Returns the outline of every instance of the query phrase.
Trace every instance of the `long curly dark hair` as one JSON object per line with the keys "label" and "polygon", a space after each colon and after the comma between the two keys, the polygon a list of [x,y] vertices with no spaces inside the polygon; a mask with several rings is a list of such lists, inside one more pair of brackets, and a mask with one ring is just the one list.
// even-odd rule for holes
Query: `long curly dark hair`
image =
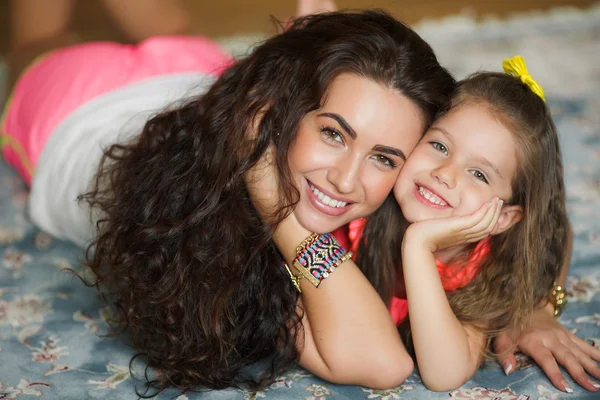
{"label": "long curly dark hair", "polygon": [[[476,104],[484,106],[514,134],[517,151],[517,171],[512,182],[512,198],[505,204],[522,206],[523,219],[505,232],[491,237],[491,250],[482,261],[473,280],[462,288],[448,294],[450,305],[459,320],[486,333],[490,339],[499,333],[511,329],[524,330],[530,324],[535,308],[546,301],[554,281],[559,277],[562,266],[568,256],[566,248],[569,228],[566,207],[562,160],[557,131],[546,103],[518,78],[503,73],[481,72],[459,82],[451,102],[439,112],[438,117],[455,107],[465,104]],[[359,264],[386,303],[391,299],[396,272],[401,266],[400,246],[404,231],[408,225],[391,195],[383,205],[370,216],[361,242]],[[474,243],[467,250],[474,248]]]}
{"label": "long curly dark hair", "polygon": [[382,11],[324,13],[297,20],[282,33],[257,46],[250,55],[229,67],[204,94],[150,119],[134,142],[116,144],[105,151],[92,191],[82,196],[98,217],[97,234],[87,251],[87,264],[97,275],[94,284],[118,310],[113,325],[127,332],[137,355],[158,373],[146,383],[157,392],[173,386],[185,391],[199,387],[222,388],[233,386],[263,387],[300,359],[297,344],[302,339],[301,311],[297,310],[297,294],[281,264],[282,258],[271,240],[272,227],[264,225],[252,205],[244,181],[244,174],[258,161],[270,145],[274,145],[284,207],[281,214],[287,213],[299,198],[287,162],[288,150],[295,138],[301,118],[322,105],[324,93],[334,78],[343,72],[354,73],[397,90],[420,107],[424,121],[431,122],[438,109],[446,103],[455,81],[439,64],[431,48],[413,30]]}

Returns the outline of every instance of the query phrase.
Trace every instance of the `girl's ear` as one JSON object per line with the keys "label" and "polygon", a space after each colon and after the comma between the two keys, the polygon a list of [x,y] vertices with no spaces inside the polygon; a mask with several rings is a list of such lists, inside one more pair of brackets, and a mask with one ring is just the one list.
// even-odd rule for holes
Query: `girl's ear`
{"label": "girl's ear", "polygon": [[523,207],[516,205],[512,205],[508,206],[504,206],[501,211],[498,221],[494,229],[492,230],[491,235],[496,235],[504,232],[513,226],[521,220],[523,215]]}

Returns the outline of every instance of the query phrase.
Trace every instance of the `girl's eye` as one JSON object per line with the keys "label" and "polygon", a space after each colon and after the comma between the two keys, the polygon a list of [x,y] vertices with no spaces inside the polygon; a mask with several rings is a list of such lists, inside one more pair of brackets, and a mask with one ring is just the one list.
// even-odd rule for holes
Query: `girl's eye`
{"label": "girl's eye", "polygon": [[472,170],[471,173],[478,179],[486,183],[486,184],[489,183],[485,175],[480,171],[476,170]]}
{"label": "girl's eye", "polygon": [[342,143],[344,143],[343,136],[342,134],[333,128],[325,127],[321,127],[320,130],[321,134],[324,136],[325,140],[333,142]]}
{"label": "girl's eye", "polygon": [[379,154],[377,155],[373,155],[372,158],[378,163],[386,167],[391,168],[395,168],[397,164],[391,159],[385,156]]}
{"label": "girl's eye", "polygon": [[444,155],[448,155],[448,150],[444,144],[437,142],[430,142],[433,147],[434,148],[439,151],[443,153]]}

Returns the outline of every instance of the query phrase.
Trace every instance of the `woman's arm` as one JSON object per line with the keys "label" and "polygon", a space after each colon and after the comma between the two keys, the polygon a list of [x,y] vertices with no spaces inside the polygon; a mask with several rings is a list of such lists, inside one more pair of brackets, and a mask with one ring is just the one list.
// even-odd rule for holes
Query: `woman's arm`
{"label": "woman's arm", "polygon": [[436,391],[444,391],[453,389],[462,385],[475,373],[480,363],[483,349],[486,343],[486,335],[471,327],[462,325],[453,313],[442,285],[434,255],[437,250],[455,245],[478,241],[488,236],[496,224],[501,206],[495,201],[493,206],[484,206],[470,217],[431,220],[413,224],[406,231],[402,246],[402,265],[410,318],[411,333],[420,374],[423,382],[430,389]]}
{"label": "woman's arm", "polygon": [[[548,302],[535,311],[531,327],[519,336],[516,332],[508,332],[498,336],[494,342],[494,349],[504,370],[507,375],[515,371],[516,365],[515,352],[520,351],[532,357],[558,389],[568,392],[573,391],[559,369],[559,364],[565,367],[576,382],[586,389],[594,392],[600,390],[600,384],[589,377],[589,374],[600,381],[600,368],[598,364],[600,360],[600,350],[578,337],[560,324],[553,316],[554,306]],[[557,284],[564,286],[570,265],[572,245],[572,232],[569,225],[567,244],[567,256],[563,264]]]}
{"label": "woman's arm", "polygon": [[[303,318],[304,340],[297,343],[301,355],[300,364],[308,370],[330,382],[345,384],[355,384],[372,388],[385,389],[400,385],[412,372],[414,365],[402,342],[388,310],[376,291],[354,263],[348,259],[328,278],[323,280],[317,289],[305,279],[300,280],[302,293],[298,305],[304,312]],[[269,151],[245,176],[246,184],[255,207],[265,223],[273,223],[273,212],[279,208],[278,178]],[[292,213],[277,225],[272,237],[293,274],[298,273],[292,265],[296,254],[296,247],[311,234],[297,220]]]}
{"label": "woman's arm", "polygon": [[[300,364],[311,372],[331,382],[346,384],[356,384],[376,388],[388,388],[400,385],[412,372],[414,363],[406,351],[385,304],[354,262],[350,260],[345,262],[316,288],[304,278],[300,280],[302,293],[299,305],[305,312],[303,320],[304,330],[304,342],[299,344],[301,355]],[[311,233],[302,227],[291,213],[275,230],[273,239],[290,267],[296,255],[296,246]]]}

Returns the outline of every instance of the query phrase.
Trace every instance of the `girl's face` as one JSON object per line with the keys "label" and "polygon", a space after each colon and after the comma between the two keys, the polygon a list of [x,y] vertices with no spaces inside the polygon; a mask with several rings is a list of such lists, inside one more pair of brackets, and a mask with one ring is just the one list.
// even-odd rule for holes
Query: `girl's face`
{"label": "girl's face", "polygon": [[368,215],[381,205],[391,190],[407,157],[415,147],[425,128],[421,110],[404,96],[389,88],[354,74],[342,74],[333,80],[326,94],[323,107],[308,114],[301,121],[297,137],[289,151],[289,164],[300,192],[300,199],[295,209],[295,216],[306,229],[319,233],[330,232],[351,221]]}
{"label": "girl's face", "polygon": [[484,106],[476,104],[467,104],[455,108],[435,122],[416,147],[402,169],[393,192],[408,222],[416,222],[428,219],[470,215],[486,203],[497,197],[506,202],[512,195],[511,185],[517,166],[516,148],[512,133]]}

